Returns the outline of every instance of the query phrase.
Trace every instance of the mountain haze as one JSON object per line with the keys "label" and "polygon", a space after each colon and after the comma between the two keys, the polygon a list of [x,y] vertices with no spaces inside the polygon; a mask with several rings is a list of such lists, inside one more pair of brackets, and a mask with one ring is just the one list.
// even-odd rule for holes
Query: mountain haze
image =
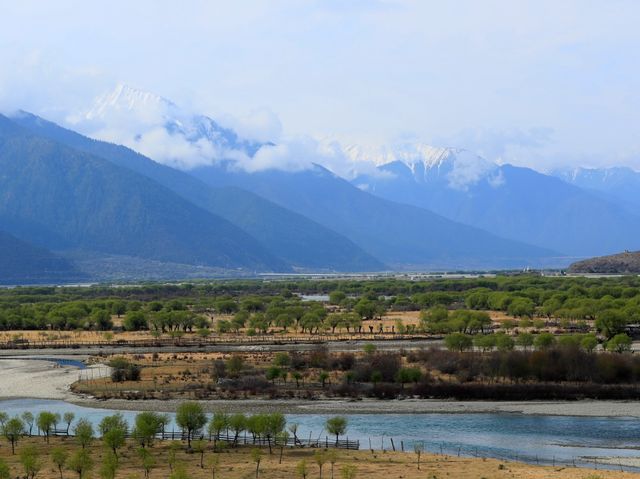
{"label": "mountain haze", "polygon": [[232,163],[191,169],[191,174],[213,186],[234,186],[250,190],[284,207],[305,215],[323,225],[347,237],[384,262],[396,268],[463,268],[519,267],[532,264],[538,264],[555,255],[553,251],[528,245],[521,242],[506,240],[490,233],[452,221],[424,209],[389,201],[360,190],[317,164],[312,170],[289,172],[276,170],[248,173],[233,167]]}
{"label": "mountain haze", "polygon": [[192,203],[233,223],[258,240],[271,253],[298,268],[320,270],[349,271],[374,271],[387,269],[384,264],[364,251],[351,241],[318,223],[247,191],[234,187],[212,188],[187,173],[162,165],[126,147],[91,139],[26,112],[21,112],[13,117],[14,121],[33,132],[77,149],[108,160],[117,165],[134,171],[151,179],[168,188]]}
{"label": "mountain haze", "polygon": [[493,232],[500,236],[534,244],[573,256],[586,256],[609,253],[638,246],[640,235],[640,217],[628,212],[617,204],[591,192],[528,168],[495,164],[464,150],[427,147],[410,155],[397,155],[397,159],[378,166],[379,175],[363,175],[352,181],[358,187],[384,198],[426,208],[451,219]]}
{"label": "mountain haze", "polygon": [[0,192],[0,219],[15,228],[19,237],[52,249],[75,249],[133,256],[163,261],[220,267],[283,271],[287,266],[246,233],[224,219],[193,205],[166,188],[145,177],[100,158],[33,134],[0,115]]}
{"label": "mountain haze", "polygon": [[640,210],[640,173],[628,167],[612,167],[610,168],[581,168],[561,169],[550,172],[552,175],[557,177],[568,183],[600,195],[609,201],[619,203],[632,211],[636,211]]}

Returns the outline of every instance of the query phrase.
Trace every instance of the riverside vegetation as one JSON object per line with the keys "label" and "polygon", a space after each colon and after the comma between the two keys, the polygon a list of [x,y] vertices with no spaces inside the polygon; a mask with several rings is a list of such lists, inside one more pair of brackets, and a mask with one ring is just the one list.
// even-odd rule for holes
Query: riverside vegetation
{"label": "riverside vegetation", "polygon": [[[197,403],[184,402],[178,407],[176,421],[182,432],[179,439],[170,441],[160,439],[168,420],[166,416],[152,412],[139,413],[130,427],[120,414],[105,417],[97,426],[70,413],[63,417],[44,411],[35,416],[27,412],[11,419],[0,412],[0,431],[6,441],[0,447],[0,479],[23,477],[31,479],[54,479],[67,477],[112,479],[119,478],[171,479],[240,478],[327,478],[355,479],[361,477],[378,479],[396,477],[408,479],[456,477],[466,479],[519,477],[523,478],[606,479],[638,477],[633,473],[557,467],[545,467],[487,459],[472,459],[425,453],[423,446],[418,442],[411,452],[357,451],[319,447],[303,447],[297,440],[295,423],[287,425],[280,414],[272,414],[251,416],[216,414],[209,418]],[[344,434],[347,424],[343,418],[337,417],[326,420],[327,433]],[[252,437],[247,441],[239,441],[240,432],[249,428]]]}
{"label": "riverside vegetation", "polygon": [[[82,344],[84,334],[101,334],[104,343],[119,344],[138,338],[215,344],[219,341],[277,341],[292,337],[298,341],[326,341],[352,338],[370,341],[363,351],[352,353],[330,352],[321,345],[305,353],[200,354],[195,351],[181,355],[132,355],[106,358],[115,368],[110,380],[83,381],[75,390],[103,397],[147,398],[152,397],[230,398],[255,396],[311,398],[326,396],[391,398],[400,396],[515,399],[638,398],[639,393],[640,360],[628,353],[640,319],[640,278],[630,277],[600,279],[506,275],[453,280],[441,279],[414,281],[393,279],[361,280],[238,281],[169,285],[75,288],[19,288],[0,292],[0,327],[7,329],[5,347],[28,347],[34,329],[42,342],[64,337],[69,345]],[[376,339],[413,339],[412,347],[392,352],[376,351]],[[414,340],[442,338],[449,351],[418,343]],[[307,301],[302,295],[326,295],[326,300]]]}

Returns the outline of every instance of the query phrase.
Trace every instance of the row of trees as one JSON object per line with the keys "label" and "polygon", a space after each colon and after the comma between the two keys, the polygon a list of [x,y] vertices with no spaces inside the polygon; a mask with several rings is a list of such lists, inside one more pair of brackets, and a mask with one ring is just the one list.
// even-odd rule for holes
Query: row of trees
{"label": "row of trees", "polygon": [[[269,442],[269,454],[273,454],[272,443],[280,445],[280,464],[288,438],[284,417],[279,414],[264,414],[245,416],[240,414],[228,415],[221,413],[215,414],[209,423],[199,403],[182,403],[176,414],[176,421],[186,434],[187,452],[199,454],[199,468],[205,468],[204,456],[207,449],[206,442],[202,440],[192,441],[193,437],[201,432],[208,422],[209,435],[214,435],[214,454],[208,458],[207,465],[214,479],[220,466],[220,457],[215,454],[220,444],[219,439],[223,431],[234,430],[236,439],[239,433],[248,428],[255,431],[254,439],[264,437]],[[74,439],[78,448],[72,452],[67,447],[57,446],[50,450],[50,459],[62,478],[65,470],[73,471],[81,479],[86,478],[95,465],[90,447],[94,439],[93,425],[84,419],[79,419],[74,428]],[[104,417],[98,427],[102,443],[106,450],[100,469],[100,477],[104,479],[114,479],[120,466],[120,450],[126,445],[128,426],[121,414]],[[156,466],[156,458],[150,450],[156,435],[162,431],[168,422],[168,417],[154,412],[144,412],[137,415],[131,436],[138,447],[136,451],[145,478],[149,478],[151,472]],[[43,454],[32,443],[23,447],[19,454],[19,460],[26,478],[35,479],[43,467]],[[19,417],[9,418],[5,415],[0,416],[0,425],[3,435],[12,441],[12,454],[16,454],[15,444],[25,433],[23,419]],[[177,462],[177,449],[175,441],[169,448],[168,453],[164,459],[169,467],[169,479],[187,479],[191,476],[184,464]],[[330,462],[332,477],[337,455],[330,451],[317,450],[313,456],[322,478],[322,468],[326,462]],[[327,430],[338,438],[346,429],[346,418],[336,417],[327,420]],[[256,466],[255,478],[259,477],[262,454],[260,448],[253,448],[250,455]],[[9,479],[13,477],[7,463],[0,458],[0,479]],[[356,470],[353,466],[346,465],[341,468],[341,474],[344,479],[354,479]],[[296,472],[304,479],[308,473],[307,463],[304,459],[297,464]],[[37,422],[47,417],[54,417],[55,413],[43,412],[37,416]],[[288,427],[297,439],[297,425],[293,424]],[[50,437],[45,436],[48,443]],[[72,416],[68,423],[73,422]]]}
{"label": "row of trees", "polygon": [[[279,413],[247,415],[240,413],[230,415],[222,412],[214,413],[210,419],[199,402],[182,402],[177,409],[174,421],[181,429],[190,451],[194,439],[207,433],[210,439],[219,440],[222,434],[234,434],[233,445],[237,445],[240,434],[246,431],[252,435],[253,443],[267,443],[271,452],[273,443],[287,444],[290,432],[294,435],[294,443],[300,443],[297,436],[298,424],[290,424],[288,430],[285,416]],[[75,414],[71,412],[64,413],[62,417],[57,413],[43,411],[34,416],[31,412],[25,412],[20,416],[9,417],[6,413],[0,411],[0,432],[11,445],[13,455],[16,446],[21,438],[32,435],[34,426],[48,444],[52,435],[61,432],[56,428],[63,418],[66,428],[64,435],[72,435],[78,445],[83,449],[87,448],[97,435],[91,422],[83,418],[75,422]],[[98,433],[103,443],[117,458],[119,449],[124,446],[126,440],[129,436],[142,448],[152,447],[158,435],[163,434],[171,419],[169,415],[149,411],[136,414],[133,426],[130,431],[129,424],[121,413],[104,417],[98,425]],[[346,433],[347,421],[344,417],[334,417],[327,420],[325,426],[328,433],[336,436],[336,444],[339,440],[339,436]]]}
{"label": "row of trees", "polygon": [[[471,350],[475,348],[485,352],[494,350],[503,351],[509,351],[519,347],[525,350],[533,347],[538,350],[549,349],[553,347],[572,348],[579,348],[588,352],[593,352],[597,347],[599,343],[598,339],[594,333],[580,334],[571,334],[556,336],[550,333],[544,332],[537,334],[522,332],[515,336],[510,336],[503,332],[493,334],[473,335],[457,332],[445,335],[444,341],[446,346],[449,350],[461,352]],[[603,349],[617,353],[623,353],[631,350],[632,340],[626,333],[619,333],[602,343]]]}

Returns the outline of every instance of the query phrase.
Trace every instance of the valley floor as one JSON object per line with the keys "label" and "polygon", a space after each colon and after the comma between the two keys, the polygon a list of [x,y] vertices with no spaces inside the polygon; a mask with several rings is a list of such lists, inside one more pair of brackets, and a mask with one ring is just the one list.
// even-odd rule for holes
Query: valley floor
{"label": "valley floor", "polygon": [[[355,401],[342,399],[305,401],[301,400],[236,399],[232,400],[208,400],[202,402],[208,410],[236,412],[266,412],[334,414],[367,414],[388,413],[403,414],[426,413],[514,413],[540,415],[561,415],[603,417],[640,417],[640,403],[635,401],[526,401],[522,402],[426,400],[413,399],[397,400],[374,400],[368,399]],[[0,376],[1,380],[0,399],[22,398],[57,399],[67,400],[80,405],[114,409],[137,410],[175,411],[180,400],[128,400],[120,399],[100,400],[73,394],[69,389],[70,385],[78,380],[79,372],[76,368],[59,366],[50,361],[39,359],[21,359],[0,359]],[[92,366],[88,374],[104,374],[104,367]]]}
{"label": "valley floor", "polygon": [[[344,466],[356,468],[355,478],[380,479],[435,479],[447,477],[459,479],[504,479],[511,478],[534,479],[623,479],[640,478],[640,474],[636,473],[578,468],[539,466],[498,460],[422,454],[420,470],[417,465],[417,456],[414,452],[341,451],[337,453],[333,477],[341,477],[341,470]],[[200,468],[200,454],[187,454],[183,449],[177,452],[175,468],[183,469],[190,479],[203,479],[213,477],[208,465],[213,457],[218,457],[219,467],[215,476],[230,479],[255,477],[256,466],[252,459],[250,448],[234,448],[218,453],[206,451],[204,455],[204,468]],[[304,460],[307,468],[307,477],[319,477],[319,468],[315,462],[313,449],[285,449],[280,463],[278,449],[271,456],[265,448],[262,452],[259,477],[265,479],[302,477],[298,471],[299,463]],[[29,445],[36,445],[42,459],[43,466],[37,477],[41,479],[56,479],[61,476],[49,457],[50,449],[63,443],[72,455],[79,448],[69,439],[53,438],[49,446],[40,438],[32,438],[19,442],[16,455],[11,455],[11,448],[5,443],[0,449],[0,457],[6,460],[15,476],[23,471],[18,458],[20,451]],[[134,448],[125,447],[120,451],[119,465],[116,477],[144,477],[141,462]],[[155,465],[149,475],[150,479],[166,478],[171,473],[167,461],[169,454],[169,443],[157,443],[150,451],[155,459]],[[93,462],[92,474],[98,473],[106,449],[97,441],[88,450]],[[323,477],[332,477],[331,466],[327,461],[323,468]],[[76,473],[63,470],[63,477],[75,477]]]}

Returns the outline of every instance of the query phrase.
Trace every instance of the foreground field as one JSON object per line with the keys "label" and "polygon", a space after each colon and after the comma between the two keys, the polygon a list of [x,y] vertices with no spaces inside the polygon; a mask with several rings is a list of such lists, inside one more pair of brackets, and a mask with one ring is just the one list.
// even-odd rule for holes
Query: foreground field
{"label": "foreground field", "polygon": [[[337,451],[333,474],[330,460],[324,464],[322,477],[315,459],[315,450],[306,449],[284,450],[281,464],[279,450],[270,455],[268,449],[262,450],[258,478],[270,479],[302,477],[300,463],[305,460],[308,478],[325,477],[342,478],[342,469],[346,466],[355,470],[354,478],[387,479],[436,479],[440,478],[485,479],[519,478],[530,479],[556,478],[561,479],[614,479],[639,478],[640,474],[626,472],[594,470],[577,468],[545,467],[487,459],[474,459],[422,454],[418,470],[416,453],[353,451]],[[204,468],[200,467],[200,453],[188,454],[183,448],[175,449],[165,442],[157,444],[149,450],[154,459],[148,477],[154,479],[173,477],[200,479],[217,477],[231,479],[256,477],[256,465],[254,451],[248,448],[228,449],[217,453],[207,450],[203,457]],[[9,465],[13,478],[24,473],[20,460],[20,451],[31,445],[35,445],[40,455],[42,467],[36,477],[40,479],[57,479],[62,476],[51,459],[51,449],[61,445],[72,454],[79,448],[71,439],[53,438],[48,446],[41,438],[31,438],[20,442],[15,455],[11,455],[11,450],[6,441],[0,449],[0,455]],[[145,478],[145,470],[133,443],[119,451],[118,467],[115,478]],[[103,460],[108,454],[102,446],[95,442],[89,449],[89,456],[93,465],[84,478],[99,477]],[[78,472],[62,469],[63,478],[78,477]],[[184,474],[171,476],[169,462],[173,463],[173,471]],[[213,475],[211,464],[216,459],[219,463]]]}

